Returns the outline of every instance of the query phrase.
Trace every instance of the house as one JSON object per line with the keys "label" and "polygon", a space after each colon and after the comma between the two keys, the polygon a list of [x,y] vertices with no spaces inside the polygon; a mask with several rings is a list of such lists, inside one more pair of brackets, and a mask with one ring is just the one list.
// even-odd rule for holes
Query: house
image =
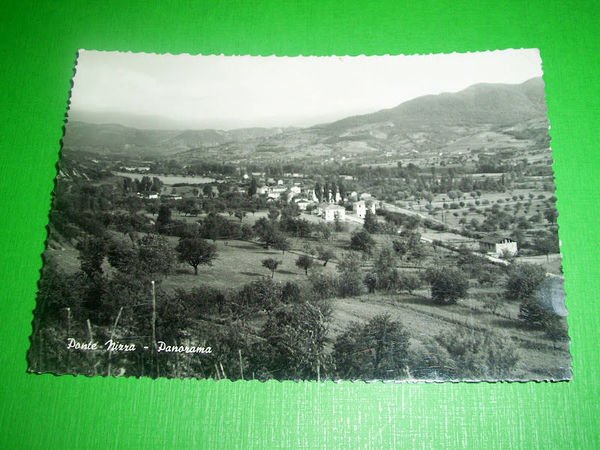
{"label": "house", "polygon": [[301,199],[297,201],[296,200],[296,204],[301,211],[306,211],[311,202],[305,199]]}
{"label": "house", "polygon": [[491,235],[479,241],[480,249],[483,253],[491,254],[497,257],[501,257],[505,254],[510,254],[508,255],[514,256],[518,254],[518,249],[517,242],[509,238],[495,235]]}
{"label": "house", "polygon": [[176,194],[167,194],[162,196],[162,199],[167,200],[181,200],[184,198],[180,195]]}
{"label": "house", "polygon": [[338,205],[332,204],[325,204],[320,205],[319,211],[326,222],[333,222],[337,219],[340,220],[344,220],[346,211],[344,207]]}
{"label": "house", "polygon": [[375,203],[370,201],[368,202],[362,201],[357,201],[353,203],[353,212],[358,218],[364,219],[366,215],[367,210],[370,210],[375,215]]}
{"label": "house", "polygon": [[362,219],[364,219],[366,215],[366,205],[364,201],[357,201],[352,204],[353,209],[353,213],[358,217]]}
{"label": "house", "polygon": [[154,192],[140,193],[139,191],[137,194],[137,197],[147,199],[157,199],[159,198],[159,194]]}

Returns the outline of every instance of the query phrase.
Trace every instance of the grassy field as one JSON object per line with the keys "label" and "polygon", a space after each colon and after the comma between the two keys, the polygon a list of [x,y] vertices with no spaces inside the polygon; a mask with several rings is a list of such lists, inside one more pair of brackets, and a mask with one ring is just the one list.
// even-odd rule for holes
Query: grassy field
{"label": "grassy field", "polygon": [[401,322],[409,333],[412,347],[415,351],[423,350],[426,343],[431,341],[439,334],[458,329],[474,329],[485,333],[494,332],[501,332],[512,339],[518,349],[520,359],[514,372],[514,380],[540,379],[560,375],[561,370],[570,366],[570,357],[566,343],[555,344],[548,339],[542,331],[527,329],[518,318],[518,303],[505,302],[494,314],[484,307],[486,290],[470,289],[469,298],[462,300],[457,305],[441,306],[432,303],[427,290],[419,290],[413,295],[403,294],[399,295],[371,294],[353,298],[342,298],[333,300],[333,318],[330,331],[331,340],[353,321],[365,322],[379,314],[389,314],[392,318]]}
{"label": "grassy field", "polygon": [[[271,272],[261,265],[263,259],[273,258],[281,262],[273,277],[277,281],[301,281],[306,278],[304,271],[295,265],[298,255],[296,250],[283,252],[273,249],[266,250],[261,244],[251,242],[234,240],[224,241],[217,240],[216,243],[218,255],[211,266],[200,266],[198,275],[194,276],[192,267],[181,264],[176,274],[168,276],[163,282],[163,287],[167,289],[182,288],[186,290],[190,289],[201,284],[209,285],[218,288],[234,288],[264,277],[271,277]],[[335,264],[330,263],[322,270],[329,271],[335,271]],[[170,236],[169,240],[176,246],[177,239]],[[315,264],[322,266],[322,262],[315,260]]]}
{"label": "grassy field", "polygon": [[[472,281],[468,296],[455,305],[442,306],[434,304],[427,289],[416,290],[413,294],[383,293],[367,294],[351,298],[336,298],[332,300],[333,318],[331,322],[328,343],[330,350],[336,337],[353,321],[365,322],[379,314],[389,314],[392,318],[400,321],[410,334],[411,348],[417,353],[426,351],[427,346],[440,334],[457,330],[473,329],[485,333],[504,333],[518,349],[520,360],[514,372],[514,379],[540,379],[563,376],[562,368],[569,367],[570,361],[567,344],[561,343],[555,344],[546,337],[543,331],[528,329],[519,318],[519,303],[502,301],[495,311],[486,307],[491,297],[501,294],[504,283],[501,279],[494,287],[482,288]],[[333,250],[340,259],[349,248],[350,231],[333,233],[331,240],[323,240],[290,238],[291,250],[284,253],[275,249],[265,249],[261,243],[237,240],[219,240],[215,242],[218,255],[211,266],[199,266],[199,274],[195,275],[191,266],[181,263],[172,274],[163,278],[161,287],[169,292],[179,288],[187,291],[199,286],[206,285],[221,289],[237,288],[252,281],[271,276],[271,272],[262,265],[262,259],[273,258],[281,262],[274,275],[274,279],[281,282],[292,281],[303,283],[307,279],[304,271],[295,265],[298,256],[320,245]],[[80,263],[77,250],[71,244],[54,242],[48,247],[47,257],[56,260],[67,273],[79,271]],[[421,271],[419,267],[431,265],[447,266],[455,263],[454,251],[425,245],[425,259],[414,269],[399,269]],[[547,272],[560,273],[560,255],[520,258],[520,261],[545,265]],[[322,270],[329,273],[336,273],[338,263],[333,259],[324,268],[321,260],[315,260],[314,270]],[[394,236],[374,235],[377,249],[390,246]],[[363,272],[370,270],[372,259],[364,259]],[[253,222],[265,213],[257,213],[243,220]],[[177,245],[178,237],[168,236],[168,240],[173,248]],[[105,259],[103,268],[106,274],[114,270]],[[128,238],[123,234],[111,231],[114,236],[126,242]],[[408,267],[415,262],[399,261],[399,265]]]}

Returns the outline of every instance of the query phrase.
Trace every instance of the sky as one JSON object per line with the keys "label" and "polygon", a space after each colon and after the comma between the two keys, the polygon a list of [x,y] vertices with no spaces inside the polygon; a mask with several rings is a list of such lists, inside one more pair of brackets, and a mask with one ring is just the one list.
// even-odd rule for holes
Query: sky
{"label": "sky", "polygon": [[308,126],[393,107],[413,98],[425,95],[459,91],[478,83],[498,83],[517,84],[542,75],[541,59],[537,49],[405,56],[312,57],[201,56],[119,52],[79,51],[69,113],[71,119],[99,123],[113,123],[140,128],[183,129]]}

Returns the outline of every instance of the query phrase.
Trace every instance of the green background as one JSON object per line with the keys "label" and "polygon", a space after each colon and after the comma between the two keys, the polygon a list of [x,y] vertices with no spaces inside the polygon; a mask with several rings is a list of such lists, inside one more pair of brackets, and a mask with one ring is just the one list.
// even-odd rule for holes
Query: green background
{"label": "green background", "polygon": [[[599,168],[598,139],[600,124],[598,2],[541,1],[463,2],[454,0],[433,2],[299,1],[196,2],[106,1],[18,2],[0,7],[0,149],[0,448],[271,448],[276,447],[325,448],[600,448],[600,404],[598,342],[600,277]],[[571,383],[402,384],[251,382],[93,378],[26,374],[26,355],[52,188],[77,48],[202,54],[305,55],[459,52],[524,47],[540,47],[544,65],[555,166],[575,377]]]}

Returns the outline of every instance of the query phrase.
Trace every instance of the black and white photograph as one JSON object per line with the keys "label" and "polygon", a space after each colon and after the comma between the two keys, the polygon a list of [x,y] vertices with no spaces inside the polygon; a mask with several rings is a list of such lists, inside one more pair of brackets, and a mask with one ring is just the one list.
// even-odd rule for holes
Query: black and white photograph
{"label": "black and white photograph", "polygon": [[553,167],[541,56],[536,48],[465,53],[418,55],[297,57],[160,54],[81,50],[77,58],[58,164],[27,357],[29,372],[94,376],[247,380],[443,382],[448,381],[562,381],[572,377]]}

